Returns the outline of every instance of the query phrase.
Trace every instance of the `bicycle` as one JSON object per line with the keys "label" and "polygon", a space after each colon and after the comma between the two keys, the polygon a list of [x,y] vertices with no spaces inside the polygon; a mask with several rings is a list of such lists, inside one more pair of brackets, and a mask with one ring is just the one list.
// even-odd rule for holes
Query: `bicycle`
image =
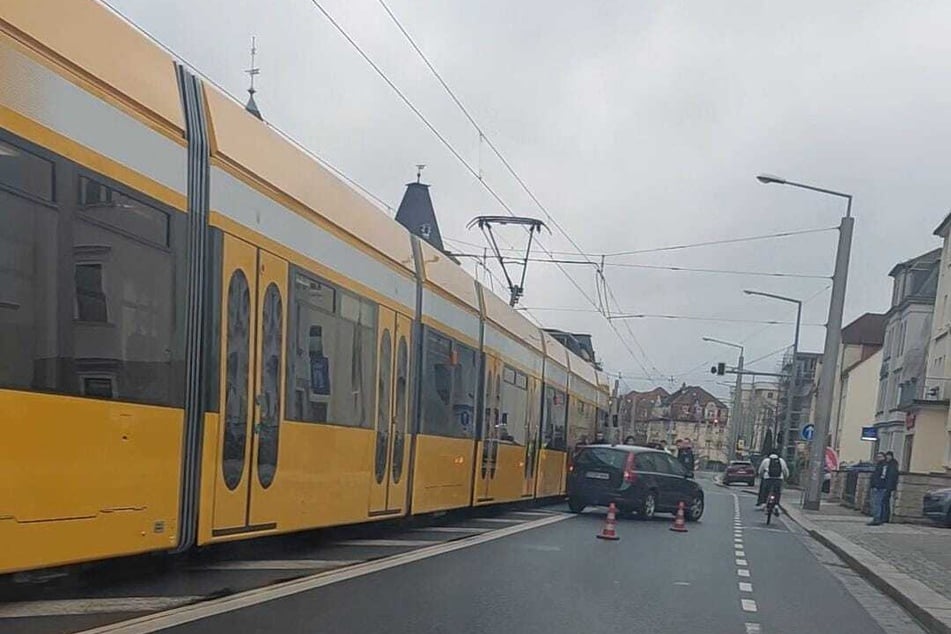
{"label": "bicycle", "polygon": [[774,514],[778,516],[778,513],[776,508],[777,504],[776,496],[775,492],[770,492],[766,504],[766,524],[770,526],[771,519]]}

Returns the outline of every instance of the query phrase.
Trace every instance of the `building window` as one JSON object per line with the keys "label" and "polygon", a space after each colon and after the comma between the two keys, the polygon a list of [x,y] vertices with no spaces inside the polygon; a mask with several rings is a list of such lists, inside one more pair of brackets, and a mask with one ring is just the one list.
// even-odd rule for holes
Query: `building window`
{"label": "building window", "polygon": [[103,282],[103,265],[99,263],[76,263],[74,271],[76,302],[76,317],[79,321],[108,323],[107,305]]}
{"label": "building window", "polygon": [[54,163],[12,144],[0,140],[0,185],[8,187],[19,193],[44,201],[53,202],[54,198]]}

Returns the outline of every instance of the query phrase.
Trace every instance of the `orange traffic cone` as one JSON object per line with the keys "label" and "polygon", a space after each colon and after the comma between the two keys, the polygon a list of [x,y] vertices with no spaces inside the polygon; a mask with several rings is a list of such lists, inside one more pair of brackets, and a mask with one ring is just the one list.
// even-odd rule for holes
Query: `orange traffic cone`
{"label": "orange traffic cone", "polygon": [[680,500],[677,513],[673,524],[670,528],[671,531],[680,532],[687,532],[688,530],[685,523],[685,516],[684,512],[685,506],[683,501]]}
{"label": "orange traffic cone", "polygon": [[616,532],[616,508],[613,502],[610,505],[605,523],[601,532],[596,537],[600,539],[611,540],[620,540]]}

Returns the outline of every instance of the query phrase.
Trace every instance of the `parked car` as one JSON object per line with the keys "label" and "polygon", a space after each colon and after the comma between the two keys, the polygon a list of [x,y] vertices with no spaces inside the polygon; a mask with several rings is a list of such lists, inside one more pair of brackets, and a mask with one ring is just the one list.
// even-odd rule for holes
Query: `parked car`
{"label": "parked car", "polygon": [[756,470],[751,461],[741,460],[735,460],[730,462],[725,471],[723,478],[723,484],[728,486],[736,482],[744,482],[750,486],[755,486]]}
{"label": "parked car", "polygon": [[579,449],[569,469],[567,489],[570,510],[578,514],[588,506],[606,506],[613,502],[622,514],[637,513],[642,519],[650,519],[657,512],[676,513],[680,501],[685,503],[685,518],[689,521],[699,520],[704,511],[704,492],[677,459],[664,452],[636,446],[616,445],[591,445]]}
{"label": "parked car", "polygon": [[950,528],[951,526],[951,488],[944,488],[927,492],[923,499],[923,515]]}

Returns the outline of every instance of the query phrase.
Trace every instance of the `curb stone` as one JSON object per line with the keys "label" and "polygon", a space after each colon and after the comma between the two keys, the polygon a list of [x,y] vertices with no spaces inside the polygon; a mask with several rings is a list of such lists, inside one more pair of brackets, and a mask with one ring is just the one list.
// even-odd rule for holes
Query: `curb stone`
{"label": "curb stone", "polygon": [[799,525],[812,537],[833,551],[854,570],[878,589],[893,599],[918,621],[930,634],[951,634],[951,599],[946,598],[918,580],[900,571],[872,553],[834,532],[819,528],[815,523],[803,516],[798,509],[781,505],[787,516]]}

